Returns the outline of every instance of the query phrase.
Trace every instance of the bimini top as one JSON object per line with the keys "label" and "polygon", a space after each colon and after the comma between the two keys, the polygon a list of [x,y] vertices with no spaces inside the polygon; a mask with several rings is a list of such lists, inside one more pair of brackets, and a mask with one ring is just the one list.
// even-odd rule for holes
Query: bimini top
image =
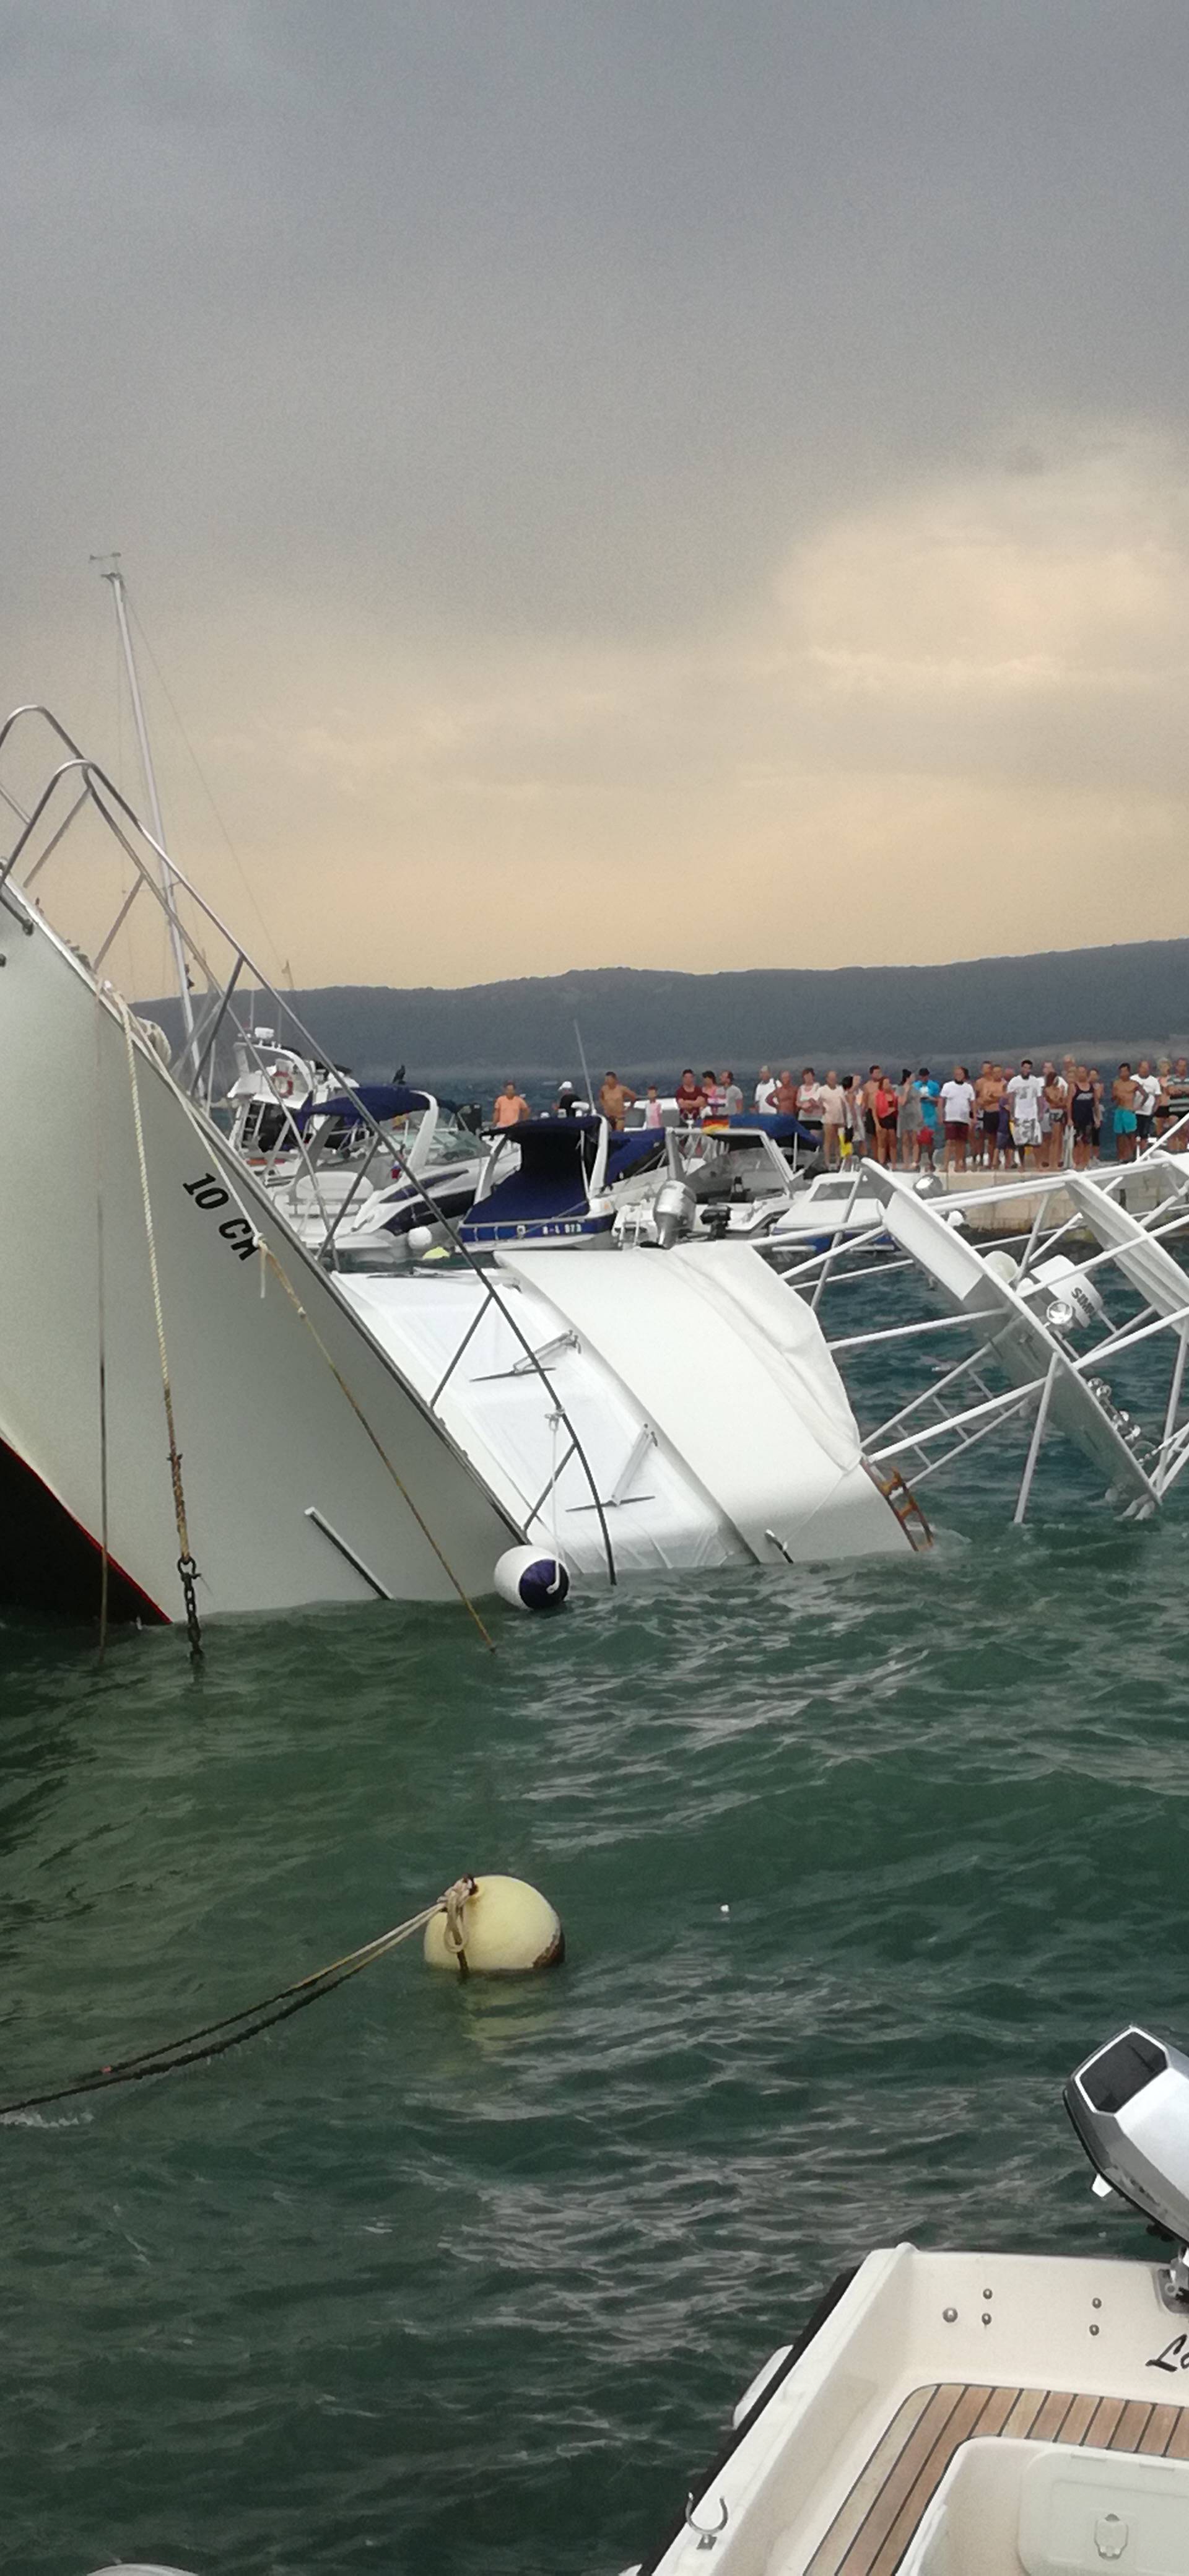
{"label": "bimini top", "polygon": [[351,1093],[340,1093],[326,1099],[306,1102],[292,1113],[294,1126],[303,1131],[313,1119],[333,1118],[359,1124],[361,1111],[381,1122],[412,1114],[430,1107],[430,1094],[403,1085],[361,1084]]}
{"label": "bimini top", "polygon": [[[594,1164],[604,1121],[591,1117],[528,1119],[502,1132],[500,1141],[511,1138],[519,1150],[519,1167],[497,1182],[473,1210],[463,1227],[463,1240],[498,1238],[504,1228],[536,1225],[585,1213],[589,1204],[588,1178]],[[608,1140],[605,1186],[609,1186],[662,1157],[665,1147],[663,1130],[613,1132]]]}

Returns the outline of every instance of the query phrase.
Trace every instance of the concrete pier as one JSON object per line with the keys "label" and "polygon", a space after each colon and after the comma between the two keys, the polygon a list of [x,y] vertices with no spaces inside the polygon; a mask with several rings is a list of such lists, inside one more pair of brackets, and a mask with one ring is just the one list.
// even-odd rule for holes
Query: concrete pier
{"label": "concrete pier", "polygon": [[[1032,1191],[1026,1196],[999,1195],[988,1201],[986,1208],[968,1208],[966,1221],[973,1235],[1029,1234],[1035,1220],[1038,1198]],[[1122,1204],[1135,1216],[1144,1215],[1175,1194],[1167,1174],[1135,1168],[1118,1194]],[[1003,1173],[975,1170],[944,1175],[946,1192],[965,1194],[1002,1191]],[[1073,1219],[1074,1209],[1059,1172],[1052,1174],[1053,1192],[1045,1207],[1041,1231],[1052,1231]],[[1044,1178],[1043,1174],[1026,1171],[1018,1175],[1021,1181]],[[1098,1172],[1115,1170],[1113,1163],[1094,1167]]]}

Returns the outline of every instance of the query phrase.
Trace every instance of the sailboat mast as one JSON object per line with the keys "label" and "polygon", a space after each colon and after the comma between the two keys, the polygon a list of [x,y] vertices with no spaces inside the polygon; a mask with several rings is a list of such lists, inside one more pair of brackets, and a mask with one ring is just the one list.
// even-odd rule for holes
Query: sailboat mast
{"label": "sailboat mast", "polygon": [[159,850],[158,866],[185,1034],[187,1056],[193,1063],[195,1030],[183,937],[177,912],[174,873],[166,852],[164,825],[127,612],[124,577],[117,564],[101,576],[111,584],[119,634],[129,686],[134,721],[152,831]]}

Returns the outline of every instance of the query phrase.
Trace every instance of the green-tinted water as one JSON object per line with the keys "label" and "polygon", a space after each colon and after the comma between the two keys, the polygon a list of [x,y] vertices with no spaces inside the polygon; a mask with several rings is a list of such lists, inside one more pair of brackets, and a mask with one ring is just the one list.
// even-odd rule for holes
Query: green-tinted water
{"label": "green-tinted water", "polygon": [[407,1950],[239,2055],[3,2134],[6,2397],[0,2429],[7,2566],[66,2576],[139,2553],[217,2576],[377,2567],[407,2576],[585,2576],[623,2566],[665,2523],[751,2372],[842,2262],[887,2239],[1145,2250],[1137,2224],[1098,2219],[1057,2092],[1075,2058],[1129,2013],[1189,2030],[1189,1742],[1183,1528],[1120,1530],[1086,1509],[1016,1535],[977,1497],[965,1529],[917,1564],[709,1580],[584,1601],[551,1626],[504,1618],[493,1663],[454,1613],[339,1612],[215,1628],[197,1686],[177,1635],[119,1638],[101,1675],[84,1641],[11,1624],[2,1633],[4,2093],[182,2028],[271,1988],[407,1913],[465,1866],[524,1872],[564,1913],[571,1956],[559,1976],[503,1989],[435,1980]]}

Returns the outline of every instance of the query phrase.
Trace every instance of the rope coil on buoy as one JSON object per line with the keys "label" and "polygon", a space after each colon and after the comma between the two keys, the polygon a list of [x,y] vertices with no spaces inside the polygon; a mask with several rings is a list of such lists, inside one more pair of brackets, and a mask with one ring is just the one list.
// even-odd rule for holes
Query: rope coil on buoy
{"label": "rope coil on buoy", "polygon": [[446,1941],[454,1954],[460,1977],[467,1977],[470,1972],[466,1951],[465,1909],[468,1900],[477,1893],[477,1880],[472,1876],[463,1876],[446,1891],[443,1901],[446,1919]]}
{"label": "rope coil on buoy", "polygon": [[[171,2073],[224,2054],[298,2013],[419,1932],[425,1933],[427,1965],[452,1967],[460,1977],[517,1975],[560,1964],[566,1953],[561,1921],[540,1892],[520,1879],[465,1873],[429,1905],[387,1931],[255,2003],[147,2049],[83,2072],[67,2082],[0,2104],[0,2121],[74,2098]],[[433,1926],[443,1918],[435,1949]],[[465,1912],[474,1906],[474,1918],[468,1927]]]}

